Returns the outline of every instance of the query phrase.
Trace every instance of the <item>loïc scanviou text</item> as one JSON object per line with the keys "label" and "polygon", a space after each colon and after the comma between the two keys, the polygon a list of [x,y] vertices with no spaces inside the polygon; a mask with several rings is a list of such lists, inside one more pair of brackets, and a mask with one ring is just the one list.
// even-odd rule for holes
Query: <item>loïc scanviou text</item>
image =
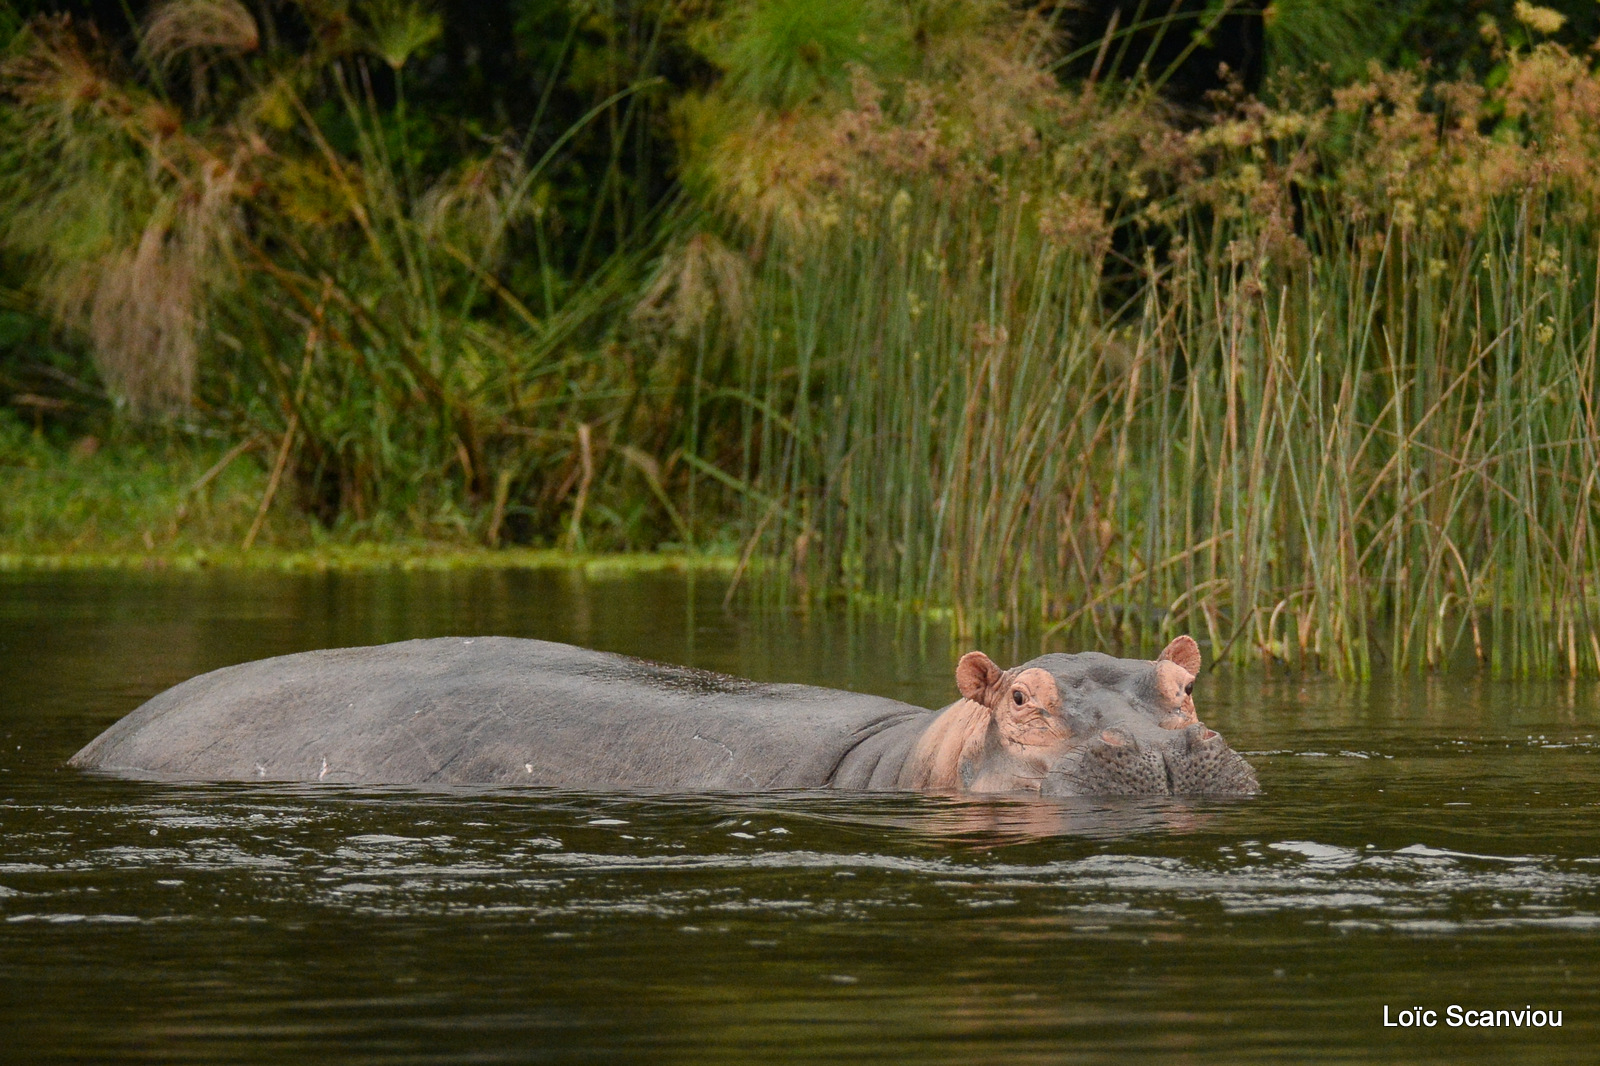
{"label": "lo\u00efc scanviou text", "polygon": [[1393,1008],[1386,1004],[1383,1008],[1383,1025],[1387,1027],[1434,1027],[1442,1023],[1450,1027],[1562,1027],[1562,1010],[1535,1009],[1529,1004],[1521,1008],[1501,1009],[1477,1009],[1451,1004],[1442,1011],[1416,1006],[1401,1008]]}

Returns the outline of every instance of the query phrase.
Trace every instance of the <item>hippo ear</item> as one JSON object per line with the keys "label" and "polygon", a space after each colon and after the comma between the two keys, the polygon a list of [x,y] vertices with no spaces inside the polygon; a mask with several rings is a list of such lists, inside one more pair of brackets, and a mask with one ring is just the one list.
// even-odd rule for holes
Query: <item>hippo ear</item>
{"label": "hippo ear", "polygon": [[1197,643],[1191,636],[1183,635],[1174,639],[1161,653],[1157,661],[1171,661],[1195,676],[1201,671],[1202,659]]}
{"label": "hippo ear", "polygon": [[973,651],[964,655],[959,662],[956,672],[957,687],[963,696],[986,706],[991,689],[1001,681],[1003,673],[982,651]]}

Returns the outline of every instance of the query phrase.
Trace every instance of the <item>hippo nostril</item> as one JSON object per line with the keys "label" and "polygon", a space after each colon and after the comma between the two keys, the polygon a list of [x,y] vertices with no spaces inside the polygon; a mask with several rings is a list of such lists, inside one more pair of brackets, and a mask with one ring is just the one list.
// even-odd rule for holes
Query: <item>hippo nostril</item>
{"label": "hippo nostril", "polygon": [[1201,736],[1201,741],[1209,741],[1219,736],[1217,732],[1209,729],[1205,729]]}
{"label": "hippo nostril", "polygon": [[1119,731],[1107,729],[1101,733],[1100,738],[1106,745],[1117,747],[1126,747],[1130,742],[1129,738],[1124,734]]}

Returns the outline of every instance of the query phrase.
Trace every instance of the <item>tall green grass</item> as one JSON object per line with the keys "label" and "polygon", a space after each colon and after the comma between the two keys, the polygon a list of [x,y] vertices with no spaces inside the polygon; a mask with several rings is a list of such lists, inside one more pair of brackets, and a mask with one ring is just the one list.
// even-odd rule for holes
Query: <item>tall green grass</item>
{"label": "tall green grass", "polygon": [[[616,432],[638,435],[622,444],[671,441],[672,419],[629,409],[654,387],[616,352],[614,327],[636,300],[638,263],[658,239],[649,216],[666,210],[629,193],[621,162],[653,115],[641,98],[652,85],[664,8],[639,12],[627,79],[610,72],[589,109],[563,128],[544,129],[548,92],[529,128],[471,137],[468,156],[442,159],[412,142],[438,140],[444,119],[407,110],[408,66],[443,30],[423,2],[249,9],[233,0],[154,4],[131,47],[144,62],[132,68],[89,27],[62,15],[32,19],[0,63],[0,243],[30,263],[30,296],[61,325],[85,339],[107,393],[132,421],[199,418],[251,450],[268,477],[243,547],[254,545],[281,500],[344,535],[417,536],[463,544],[560,539],[570,547],[627,546],[655,531],[626,505],[650,464],[619,461]],[[560,214],[554,182],[583,136],[610,144],[593,209],[563,258],[558,236],[579,223]],[[307,31],[302,51],[284,48],[273,18]]]}
{"label": "tall green grass", "polygon": [[1593,582],[1600,562],[1596,350],[1600,342],[1600,246],[1580,201],[1558,182],[1485,198],[1478,219],[1354,211],[1340,182],[1304,180],[1294,233],[1210,199],[1178,204],[1165,248],[1125,236],[1123,277],[1108,277],[1104,248],[1052,237],[1032,195],[1038,177],[1012,172],[1010,191],[950,198],[935,178],[901,174],[895,191],[846,198],[800,230],[776,228],[751,288],[738,396],[744,422],[721,467],[743,491],[751,550],[784,557],[813,586],[954,613],[960,631],[1039,630],[1077,646],[1142,647],[1193,631],[1224,661],[1278,663],[1354,676],[1480,660],[1501,675],[1600,674],[1600,604]]}
{"label": "tall green grass", "polygon": [[1501,675],[1600,674],[1600,601],[1596,595],[1596,348],[1600,341],[1600,242],[1595,241],[1600,79],[1585,58],[1517,34],[1491,39],[1506,76],[1489,89],[1382,72],[1336,92],[1284,83],[1271,101],[1224,93],[1207,119],[1173,114],[1141,85],[1060,87],[1037,74],[1050,66],[1051,35],[1027,19],[996,19],[838,91],[778,110],[740,96],[737,77],[690,111],[703,146],[690,169],[749,271],[718,327],[686,333],[696,385],[689,467],[740,494],[747,556],[777,557],[810,587],[954,614],[959,631],[1030,630],[1081,646],[1150,646],[1187,630],[1205,638],[1215,659],[1326,669],[1350,677],[1478,659]]}
{"label": "tall green grass", "polygon": [[[1600,79],[1586,57],[1510,34],[1493,40],[1505,77],[1494,86],[1419,83],[1381,70],[1337,92],[1286,85],[1270,103],[1232,91],[1206,116],[1173,113],[1144,82],[1061,86],[1051,72],[1061,51],[1049,24],[988,0],[872,9],[893,42],[863,51],[850,43],[861,13],[803,0],[774,28],[736,4],[704,53],[724,78],[676,101],[686,208],[620,210],[616,241],[580,240],[582,269],[557,262],[552,170],[582,122],[605,123],[615,151],[595,200],[620,203],[622,150],[652,116],[639,81],[614,86],[575,127],[548,137],[503,135],[447,171],[420,169],[405,105],[407,57],[439,29],[423,7],[360,8],[359,34],[324,35],[307,55],[262,54],[253,14],[221,0],[233,31],[226,41],[194,32],[191,5],[164,4],[144,29],[148,71],[123,71],[65,19],[35,20],[5,65],[0,239],[37,264],[40,305],[87,335],[106,381],[130,406],[202,418],[265,477],[245,545],[291,504],[345,535],[564,546],[736,546],[744,568],[764,557],[813,590],[952,614],[961,633],[1037,629],[1076,646],[1147,647],[1186,630],[1206,639],[1214,659],[1366,674],[1479,660],[1503,675],[1600,674],[1597,346],[1600,342]],[[177,56],[207,59],[204,86],[175,80]]]}

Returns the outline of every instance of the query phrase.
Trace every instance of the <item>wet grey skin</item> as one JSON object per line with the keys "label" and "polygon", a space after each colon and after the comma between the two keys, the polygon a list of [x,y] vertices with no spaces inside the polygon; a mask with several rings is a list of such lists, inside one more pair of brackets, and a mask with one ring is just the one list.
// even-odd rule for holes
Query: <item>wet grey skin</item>
{"label": "wet grey skin", "polygon": [[1043,656],[1024,665],[1044,668],[1055,677],[1061,695],[1062,709],[1074,735],[1087,738],[1052,767],[1039,788],[1042,795],[1069,796],[1098,795],[1145,795],[1254,794],[1260,790],[1253,768],[1217,733],[1198,721],[1179,729],[1164,728],[1141,709],[1150,699],[1148,673],[1137,668],[1141,663],[1092,652]]}
{"label": "wet grey skin", "polygon": [[[295,654],[228,667],[193,678],[161,693],[108,728],[69,760],[76,769],[167,780],[242,780],[421,785],[534,785],[569,789],[680,792],[829,788],[886,790],[937,787],[911,771],[925,734],[943,713],[961,711],[974,723],[956,788],[994,780],[986,771],[1018,760],[984,707],[964,698],[942,712],[879,697],[804,685],[769,684],[543,641],[490,637],[436,639]],[[1155,698],[1155,663],[1087,653],[1045,656],[1001,674],[1006,679],[1037,666],[1053,674],[1061,695],[1057,739],[1042,773],[1036,757],[1014,787],[1054,795],[1249,794],[1258,790],[1249,765],[1205,726],[1163,727]]]}

